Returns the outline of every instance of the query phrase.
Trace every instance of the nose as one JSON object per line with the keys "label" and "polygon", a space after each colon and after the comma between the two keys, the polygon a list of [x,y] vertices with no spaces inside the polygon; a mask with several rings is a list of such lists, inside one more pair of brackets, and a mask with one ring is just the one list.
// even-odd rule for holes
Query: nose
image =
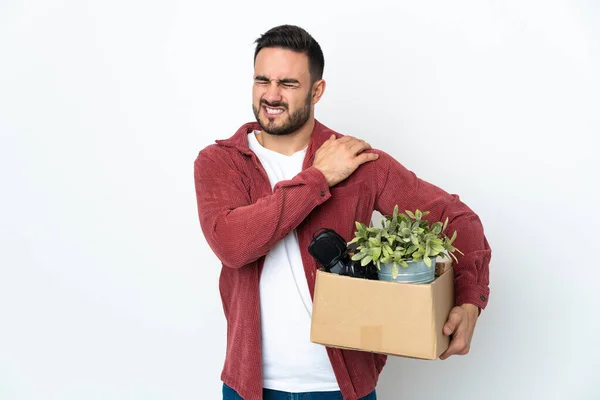
{"label": "nose", "polygon": [[263,100],[268,101],[266,102],[272,103],[282,101],[282,97],[280,87],[277,83],[278,82],[271,82],[268,86],[266,91],[263,96]]}

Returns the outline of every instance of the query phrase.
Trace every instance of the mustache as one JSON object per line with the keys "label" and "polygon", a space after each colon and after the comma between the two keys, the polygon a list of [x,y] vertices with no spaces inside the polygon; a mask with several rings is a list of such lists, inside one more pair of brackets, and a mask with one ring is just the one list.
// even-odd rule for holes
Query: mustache
{"label": "mustache", "polygon": [[264,105],[275,108],[277,107],[284,108],[287,110],[288,106],[287,103],[281,102],[272,102],[272,103],[265,100],[261,100],[261,105]]}

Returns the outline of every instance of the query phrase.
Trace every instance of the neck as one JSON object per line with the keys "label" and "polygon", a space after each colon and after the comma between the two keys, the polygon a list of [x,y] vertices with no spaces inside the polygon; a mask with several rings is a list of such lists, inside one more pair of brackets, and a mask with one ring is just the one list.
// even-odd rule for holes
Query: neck
{"label": "neck", "polygon": [[291,155],[305,148],[309,143],[315,124],[314,118],[311,118],[302,128],[290,134],[284,135],[272,135],[266,132],[261,131],[257,138],[261,145],[266,148],[284,155]]}

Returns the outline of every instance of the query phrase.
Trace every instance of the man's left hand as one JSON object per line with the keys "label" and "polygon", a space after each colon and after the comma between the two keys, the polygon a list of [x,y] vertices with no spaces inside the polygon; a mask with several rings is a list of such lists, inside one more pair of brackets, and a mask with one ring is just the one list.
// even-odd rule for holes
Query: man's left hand
{"label": "man's left hand", "polygon": [[448,320],[443,329],[444,334],[453,336],[448,348],[440,357],[442,361],[453,355],[466,355],[470,349],[470,345],[479,313],[479,308],[472,304],[463,304],[463,305],[455,307],[450,312]]}

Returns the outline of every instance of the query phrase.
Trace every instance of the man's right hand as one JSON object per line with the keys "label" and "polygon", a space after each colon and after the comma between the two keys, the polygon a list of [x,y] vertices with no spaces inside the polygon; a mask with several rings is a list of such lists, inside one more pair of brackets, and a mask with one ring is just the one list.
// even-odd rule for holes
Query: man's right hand
{"label": "man's right hand", "polygon": [[367,162],[376,160],[379,155],[372,153],[363,153],[363,151],[371,149],[370,145],[364,141],[350,136],[345,136],[339,139],[338,140],[334,134],[316,151],[313,166],[320,170],[327,180],[329,187],[333,186],[344,180],[348,177],[361,165]]}

